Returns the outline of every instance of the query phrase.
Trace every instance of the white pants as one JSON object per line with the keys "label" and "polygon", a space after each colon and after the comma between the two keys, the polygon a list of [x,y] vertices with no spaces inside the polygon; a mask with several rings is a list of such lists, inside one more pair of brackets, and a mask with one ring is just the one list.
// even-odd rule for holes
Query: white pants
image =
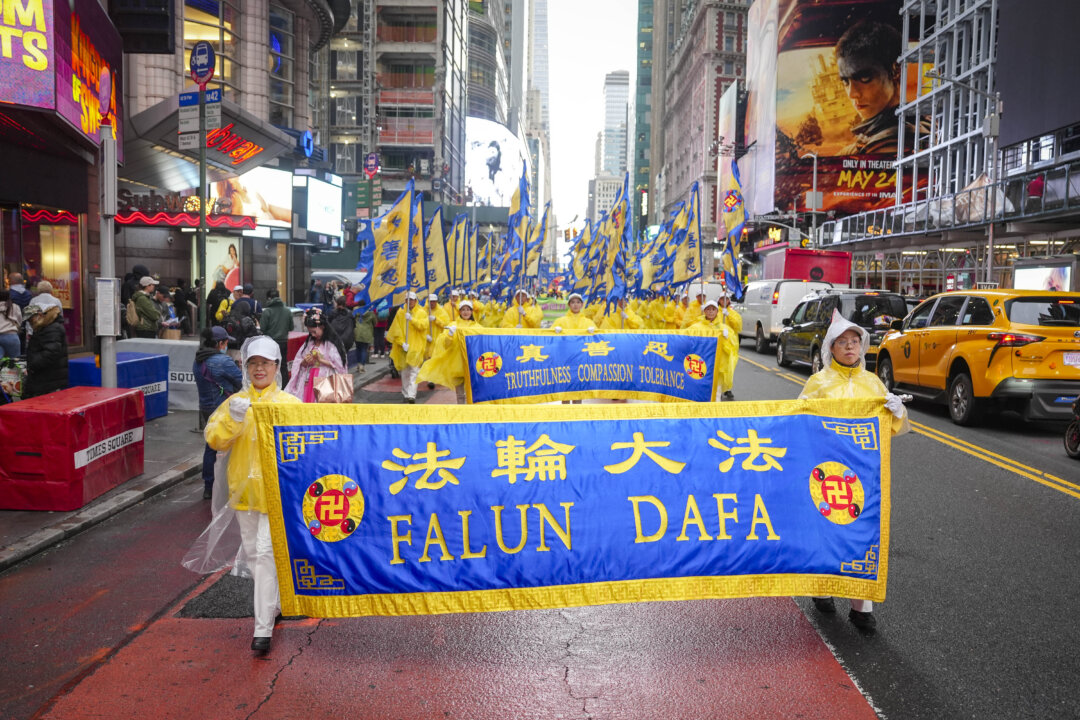
{"label": "white pants", "polygon": [[417,381],[419,368],[413,366],[405,365],[400,372],[402,387],[402,393],[405,398],[415,399],[417,390]]}
{"label": "white pants", "polygon": [[240,527],[242,543],[254,578],[254,637],[272,637],[276,615],[280,607],[280,600],[269,523],[268,515],[255,511],[238,511],[236,515]]}
{"label": "white pants", "polygon": [[864,612],[869,613],[873,611],[873,601],[856,599],[850,599],[851,607],[854,610],[858,612]]}

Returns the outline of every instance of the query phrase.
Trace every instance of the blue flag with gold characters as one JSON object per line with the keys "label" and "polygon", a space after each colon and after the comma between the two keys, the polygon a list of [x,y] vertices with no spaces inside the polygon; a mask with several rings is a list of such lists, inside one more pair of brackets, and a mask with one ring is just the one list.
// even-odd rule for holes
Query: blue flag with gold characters
{"label": "blue flag with gold characters", "polygon": [[323,617],[493,611],[649,601],[762,596],[832,595],[881,601],[885,598],[889,547],[890,417],[880,398],[688,404],[629,404],[612,413],[610,405],[398,406],[259,403],[254,404],[283,614]]}

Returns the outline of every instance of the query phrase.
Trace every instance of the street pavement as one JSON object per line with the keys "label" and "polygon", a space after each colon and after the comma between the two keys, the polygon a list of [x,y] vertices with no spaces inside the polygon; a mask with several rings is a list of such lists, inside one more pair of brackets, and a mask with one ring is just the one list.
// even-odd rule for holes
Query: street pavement
{"label": "street pavement", "polygon": [[[147,429],[148,472],[111,494],[142,493],[128,512],[89,509],[80,534],[30,540],[79,514],[41,513],[34,533],[24,514],[0,512],[4,559],[12,537],[24,548],[21,561],[0,574],[0,718],[283,718],[346,715],[361,718],[945,718],[1075,717],[1078,629],[1071,616],[1073,581],[1080,567],[1073,548],[1079,516],[1074,502],[1044,483],[1073,469],[1052,429],[1023,426],[1007,419],[973,430],[953,428],[935,408],[915,407],[916,432],[894,443],[893,546],[889,599],[878,606],[879,633],[863,638],[846,619],[846,602],[839,600],[837,616],[821,616],[803,599],[778,598],[652,603],[498,613],[335,619],[282,618],[268,656],[251,656],[251,582],[222,573],[201,577],[179,567],[179,558],[209,520],[198,471],[202,445],[182,412],[151,422]],[[736,392],[742,400],[793,397],[806,375],[775,368],[775,363],[744,348]],[[358,377],[357,402],[400,405],[400,386],[381,361]],[[1020,460],[970,459],[971,448],[989,439],[997,452]],[[420,388],[418,404],[453,403],[452,390]],[[1019,475],[1019,460],[1047,468],[1051,473]],[[161,470],[149,479],[151,455]]]}

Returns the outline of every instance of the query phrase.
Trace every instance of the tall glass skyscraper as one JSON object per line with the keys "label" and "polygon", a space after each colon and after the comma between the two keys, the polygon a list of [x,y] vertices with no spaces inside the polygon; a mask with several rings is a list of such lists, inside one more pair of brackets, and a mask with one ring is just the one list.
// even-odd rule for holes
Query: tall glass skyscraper
{"label": "tall glass skyscraper", "polygon": [[605,111],[601,173],[621,176],[627,171],[627,141],[629,117],[629,71],[621,70],[608,73],[605,78],[603,94]]}

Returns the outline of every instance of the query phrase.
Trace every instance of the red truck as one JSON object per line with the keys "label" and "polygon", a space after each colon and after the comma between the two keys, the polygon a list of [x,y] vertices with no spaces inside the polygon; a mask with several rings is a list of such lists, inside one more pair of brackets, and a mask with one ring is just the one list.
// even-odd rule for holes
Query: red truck
{"label": "red truck", "polygon": [[780,247],[773,250],[758,251],[762,258],[761,269],[761,278],[792,279],[829,282],[835,287],[849,287],[851,275],[851,253],[842,251],[816,250],[788,247]]}

